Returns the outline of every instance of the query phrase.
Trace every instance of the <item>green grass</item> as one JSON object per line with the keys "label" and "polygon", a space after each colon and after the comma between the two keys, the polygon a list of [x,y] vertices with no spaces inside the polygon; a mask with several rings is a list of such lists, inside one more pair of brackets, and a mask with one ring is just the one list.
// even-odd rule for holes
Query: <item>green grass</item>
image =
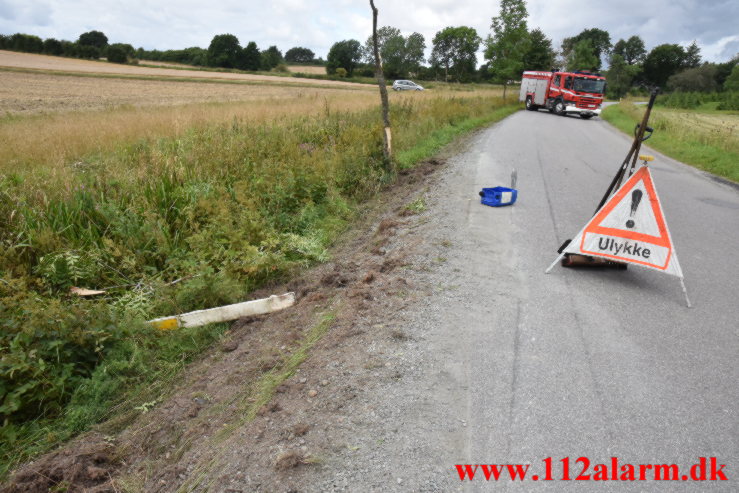
{"label": "green grass", "polygon": [[[144,407],[156,402],[180,369],[221,336],[224,326],[159,333],[141,322],[146,319],[241,301],[255,288],[287,278],[302,269],[328,258],[328,249],[368,199],[377,194],[390,179],[382,165],[382,127],[377,109],[357,111],[331,111],[327,103],[324,114],[259,124],[242,121],[200,125],[173,137],[125,142],[112,150],[79,157],[72,163],[32,163],[0,177],[0,451],[0,479],[17,464],[106,419],[122,427]],[[494,97],[403,98],[390,109],[398,163],[406,167],[429,156],[459,134],[503,118],[518,108]],[[108,289],[100,299],[81,299],[68,295],[70,286]],[[274,382],[270,379],[259,393],[265,399]]]}
{"label": "green grass", "polygon": [[[712,108],[704,110],[671,110],[657,107],[653,109],[649,124],[655,129],[654,134],[646,144],[672,158],[733,181],[739,183],[739,134],[736,130],[736,112],[718,111]],[[632,136],[635,124],[640,121],[644,110],[627,102],[607,107],[600,116],[624,132]],[[724,119],[715,122],[702,120],[704,114]]]}
{"label": "green grass", "polygon": [[401,168],[407,168],[418,162],[428,158],[438,153],[443,147],[451,142],[460,135],[467,133],[473,130],[499,121],[519,110],[518,105],[514,104],[499,108],[484,116],[468,118],[458,122],[450,122],[437,129],[430,132],[424,137],[420,138],[418,144],[412,148],[397,153],[396,160]]}

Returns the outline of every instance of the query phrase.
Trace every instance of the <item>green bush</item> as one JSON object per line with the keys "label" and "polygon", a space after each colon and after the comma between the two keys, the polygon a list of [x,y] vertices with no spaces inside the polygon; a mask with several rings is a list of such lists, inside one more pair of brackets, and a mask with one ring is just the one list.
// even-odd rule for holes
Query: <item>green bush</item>
{"label": "green bush", "polygon": [[739,91],[739,63],[737,63],[732,70],[726,79],[724,83],[724,89],[727,91],[735,92]]}
{"label": "green bush", "polygon": [[674,92],[658,96],[657,104],[663,106],[670,108],[689,109],[695,109],[705,102],[715,101],[716,97],[717,97],[715,93],[683,92]]}
{"label": "green bush", "polygon": [[739,94],[739,91],[726,91],[722,92],[712,92],[708,93],[702,92],[676,92],[660,95],[657,100],[656,104],[670,108],[685,109],[695,109],[709,103],[717,103],[716,108],[720,110],[735,110],[739,109],[736,101]]}
{"label": "green bush", "polygon": [[9,290],[10,284],[5,284],[5,290],[0,290],[0,345],[3,349],[3,355],[0,359],[0,418],[6,425],[40,417],[52,417],[59,414],[76,387],[91,374],[104,354],[107,340],[118,338],[116,324],[106,306],[97,303],[87,307],[82,304],[68,304],[53,300],[44,301],[31,297],[19,298]]}
{"label": "green bush", "polygon": [[78,43],[77,50],[77,54],[80,58],[95,59],[100,58],[100,49],[95,46],[89,45],[79,45]]}
{"label": "green bush", "polygon": [[43,53],[56,56],[62,55],[63,51],[62,43],[54,38],[49,38],[44,40],[43,47]]}
{"label": "green bush", "polygon": [[128,58],[126,52],[123,48],[119,46],[111,45],[107,50],[107,61],[114,63],[125,64]]}
{"label": "green bush", "polygon": [[723,94],[718,106],[717,109],[722,110],[726,110],[739,111],[739,90],[735,91],[728,91]]}
{"label": "green bush", "polygon": [[32,53],[42,53],[44,45],[42,39],[37,36],[19,33],[17,33],[10,36],[7,41],[6,44],[9,49],[16,51]]}

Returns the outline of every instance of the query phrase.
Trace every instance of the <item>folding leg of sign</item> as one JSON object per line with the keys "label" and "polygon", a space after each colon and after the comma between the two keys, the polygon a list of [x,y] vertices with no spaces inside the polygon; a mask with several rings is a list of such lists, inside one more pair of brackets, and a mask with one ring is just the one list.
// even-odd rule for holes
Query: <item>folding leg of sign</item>
{"label": "folding leg of sign", "polygon": [[566,247],[555,261],[546,271],[548,273],[559,260],[567,254],[576,254],[602,258],[644,266],[679,278],[689,307],[690,303],[684,285],[683,276],[648,166],[643,166],[635,174],[630,177]]}

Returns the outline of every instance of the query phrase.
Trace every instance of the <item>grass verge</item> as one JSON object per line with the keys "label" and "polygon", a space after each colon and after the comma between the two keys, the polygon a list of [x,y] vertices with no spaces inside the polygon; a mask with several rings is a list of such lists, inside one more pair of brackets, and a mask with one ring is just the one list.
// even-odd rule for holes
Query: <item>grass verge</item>
{"label": "grass verge", "polygon": [[[649,146],[675,159],[735,182],[739,182],[739,116],[734,112],[690,110],[674,110],[657,107],[652,110],[650,125],[656,130],[648,142]],[[617,105],[608,106],[600,116],[620,130],[631,135],[635,124],[641,121],[645,108],[636,106],[629,102],[624,102]]]}
{"label": "grass verge", "polygon": [[436,154],[445,146],[461,135],[473,130],[499,121],[521,109],[515,104],[496,109],[491,113],[481,117],[471,118],[458,122],[451,122],[437,129],[432,131],[425,137],[420,139],[417,145],[412,148],[397,153],[396,159],[400,168],[407,168],[422,160],[426,159]]}
{"label": "grass verge", "polygon": [[[240,400],[240,418],[218,430],[211,440],[216,447],[232,436],[233,431],[254,420],[260,409],[271,401],[277,388],[295,373],[298,368],[307,358],[311,349],[328,331],[336,317],[334,313],[327,313],[322,316],[320,321],[307,334],[300,343],[298,349],[283,361],[279,366],[265,374],[258,380],[249,384],[244,395]],[[181,492],[187,492],[200,488],[205,479],[219,464],[227,449],[218,446],[219,452],[207,460],[202,462],[195,466],[195,471],[190,475],[191,479],[182,484],[176,491]]]}
{"label": "grass verge", "polygon": [[[162,390],[180,369],[220,336],[220,330],[158,332],[141,323],[148,318],[241,301],[255,288],[327,258],[327,248],[352,219],[365,200],[379,192],[388,179],[382,164],[380,119],[377,110],[333,111],[328,103],[322,114],[258,123],[237,119],[193,127],[175,136],[124,142],[113,149],[81,156],[73,162],[28,162],[26,166],[7,169],[0,180],[0,356],[1,476],[18,463],[127,408],[156,405],[151,383],[160,381]],[[403,166],[410,166],[461,133],[502,118],[517,108],[496,98],[472,95],[439,97],[397,97],[392,108],[394,139]],[[106,293],[97,301],[69,295],[71,286],[106,288]],[[270,380],[258,395],[269,396]]]}

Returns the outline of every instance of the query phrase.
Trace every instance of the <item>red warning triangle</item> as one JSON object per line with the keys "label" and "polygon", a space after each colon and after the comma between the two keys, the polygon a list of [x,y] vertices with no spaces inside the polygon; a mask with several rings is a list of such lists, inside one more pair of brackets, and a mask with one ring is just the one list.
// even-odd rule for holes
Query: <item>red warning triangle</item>
{"label": "red warning triangle", "polygon": [[623,185],[595,215],[576,238],[568,246],[564,252],[603,257],[618,261],[637,264],[681,277],[682,272],[676,257],[671,239],[648,166],[643,166],[623,184]]}

